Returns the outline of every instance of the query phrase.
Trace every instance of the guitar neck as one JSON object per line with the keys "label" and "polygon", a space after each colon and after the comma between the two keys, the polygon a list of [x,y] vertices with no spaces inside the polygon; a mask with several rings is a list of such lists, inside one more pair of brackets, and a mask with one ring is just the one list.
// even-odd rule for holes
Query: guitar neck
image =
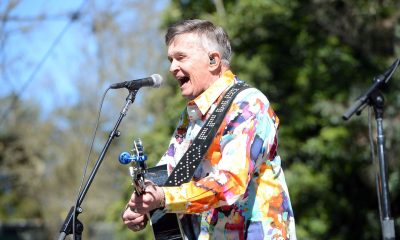
{"label": "guitar neck", "polygon": [[[163,186],[165,183],[168,176],[165,165],[152,168],[148,169],[144,161],[148,158],[143,154],[143,147],[140,139],[134,141],[134,148],[135,156],[131,158],[135,161],[131,161],[131,165],[129,168],[130,174],[132,178],[132,183],[134,190],[137,195],[143,195],[145,192],[145,180],[148,179],[158,186]],[[167,213],[162,209],[156,209],[147,214],[149,220],[152,227],[154,238],[156,240],[184,240],[183,233],[177,214]]]}

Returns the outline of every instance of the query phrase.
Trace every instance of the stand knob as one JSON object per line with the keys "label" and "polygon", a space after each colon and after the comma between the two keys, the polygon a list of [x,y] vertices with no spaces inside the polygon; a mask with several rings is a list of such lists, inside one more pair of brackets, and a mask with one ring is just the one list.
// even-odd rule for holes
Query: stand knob
{"label": "stand knob", "polygon": [[126,152],[122,152],[119,156],[119,161],[120,163],[125,165],[131,163],[132,161],[139,162],[143,162],[147,160],[147,155],[138,155],[140,156],[134,155],[129,154],[131,153]]}

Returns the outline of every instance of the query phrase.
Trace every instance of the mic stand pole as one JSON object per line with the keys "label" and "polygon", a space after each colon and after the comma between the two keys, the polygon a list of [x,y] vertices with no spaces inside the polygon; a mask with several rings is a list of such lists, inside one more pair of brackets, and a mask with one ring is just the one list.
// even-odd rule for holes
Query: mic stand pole
{"label": "mic stand pole", "polygon": [[63,240],[66,236],[70,234],[74,234],[74,240],[81,240],[82,236],[83,229],[83,225],[77,218],[79,214],[83,212],[82,208],[80,207],[87,192],[101,164],[112,141],[115,137],[119,137],[121,134],[118,128],[126,114],[130,105],[134,102],[138,89],[129,89],[129,94],[126,100],[126,104],[122,110],[113,130],[111,131],[108,139],[98,159],[95,164],[91,173],[83,189],[79,194],[75,206],[72,206],[60,230],[60,234],[58,240]]}
{"label": "mic stand pole", "polygon": [[381,222],[382,236],[384,240],[390,240],[395,239],[394,221],[391,217],[390,200],[390,195],[388,189],[387,168],[384,156],[384,145],[385,139],[383,129],[383,120],[384,98],[381,92],[377,89],[371,94],[370,99],[370,105],[372,105],[374,109],[377,126],[377,150],[379,166],[379,170],[380,171],[376,170],[377,174],[377,182],[380,183],[376,186],[378,194],[380,208]]}
{"label": "mic stand pole", "polygon": [[394,221],[391,217],[390,208],[390,198],[388,188],[388,183],[386,175],[387,171],[384,155],[384,144],[383,121],[384,98],[379,89],[387,83],[397,68],[400,62],[397,58],[385,73],[374,78],[374,84],[362,95],[353,104],[342,116],[344,120],[348,120],[355,113],[360,114],[367,104],[373,106],[377,125],[377,148],[379,164],[379,169],[376,169],[376,185],[378,197],[379,208],[381,224],[382,236],[384,240],[394,240],[395,236]]}

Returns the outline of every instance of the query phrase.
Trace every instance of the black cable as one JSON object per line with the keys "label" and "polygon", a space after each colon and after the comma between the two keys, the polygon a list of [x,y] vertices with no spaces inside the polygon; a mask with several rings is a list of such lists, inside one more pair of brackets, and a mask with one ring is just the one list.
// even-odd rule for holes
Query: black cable
{"label": "black cable", "polygon": [[101,114],[101,110],[107,93],[110,89],[109,87],[104,93],[100,103],[97,118],[93,135],[89,150],[89,151],[85,164],[83,171],[81,180],[78,191],[76,197],[76,201],[75,201],[72,227],[73,239],[76,239],[75,232],[76,231],[75,227],[76,223],[77,209],[79,202],[79,196],[82,190],[83,185],[85,180],[88,167],[90,161],[90,157],[92,152],[94,143],[98,128]]}
{"label": "black cable", "polygon": [[[379,186],[380,182],[378,170],[379,166],[375,154],[375,147],[373,138],[372,127],[372,107],[369,107],[368,110],[368,125],[369,135],[368,133],[369,138],[370,150],[370,154],[375,175],[375,182],[376,186]],[[382,220],[381,197],[378,190],[377,194],[379,210],[379,214]]]}

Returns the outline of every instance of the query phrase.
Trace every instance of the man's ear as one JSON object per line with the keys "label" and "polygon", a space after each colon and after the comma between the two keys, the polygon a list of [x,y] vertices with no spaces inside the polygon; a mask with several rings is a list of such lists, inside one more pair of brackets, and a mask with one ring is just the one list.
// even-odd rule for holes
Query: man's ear
{"label": "man's ear", "polygon": [[215,51],[211,52],[210,51],[208,55],[209,57],[209,62],[210,60],[209,64],[210,64],[209,68],[212,72],[213,71],[218,68],[220,67],[221,62],[221,58],[219,52]]}

